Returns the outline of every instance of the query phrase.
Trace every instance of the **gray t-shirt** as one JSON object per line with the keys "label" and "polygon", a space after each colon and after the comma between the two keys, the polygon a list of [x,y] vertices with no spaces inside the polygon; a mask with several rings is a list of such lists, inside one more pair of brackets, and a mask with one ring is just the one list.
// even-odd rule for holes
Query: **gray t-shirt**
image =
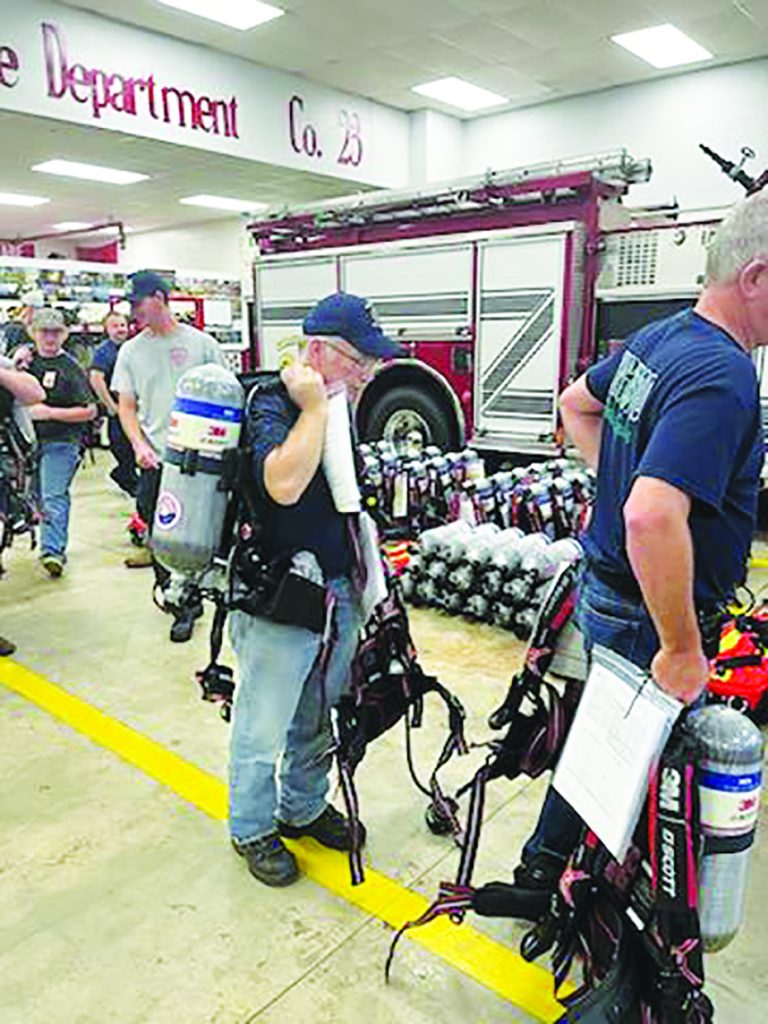
{"label": "gray t-shirt", "polygon": [[134,396],[137,402],[138,418],[147,439],[157,454],[163,456],[177,384],[182,375],[190,368],[209,363],[225,364],[218,345],[213,337],[191,326],[179,324],[170,334],[160,335],[146,329],[120,346],[111,386],[112,390]]}

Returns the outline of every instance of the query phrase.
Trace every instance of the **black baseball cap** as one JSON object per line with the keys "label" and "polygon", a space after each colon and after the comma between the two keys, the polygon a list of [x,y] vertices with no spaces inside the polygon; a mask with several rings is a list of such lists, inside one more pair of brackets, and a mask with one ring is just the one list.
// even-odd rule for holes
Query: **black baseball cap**
{"label": "black baseball cap", "polygon": [[130,289],[126,297],[131,304],[135,304],[145,298],[160,292],[168,299],[171,288],[169,282],[158,273],[150,270],[142,270],[129,275]]}

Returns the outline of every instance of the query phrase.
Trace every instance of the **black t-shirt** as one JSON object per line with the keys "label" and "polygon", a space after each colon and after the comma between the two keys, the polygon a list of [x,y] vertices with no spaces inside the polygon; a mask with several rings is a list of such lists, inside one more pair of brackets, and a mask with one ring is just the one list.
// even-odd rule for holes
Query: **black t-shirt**
{"label": "black t-shirt", "polygon": [[[43,357],[36,352],[28,371],[38,379],[46,393],[45,404],[59,408],[70,408],[95,403],[95,399],[84,370],[72,357],[64,352],[54,357]],[[67,442],[78,443],[82,440],[86,423],[65,423],[53,421],[38,421],[34,423],[39,442]]]}
{"label": "black t-shirt", "polygon": [[280,506],[270,498],[264,485],[264,462],[271,451],[284,442],[300,415],[298,408],[291,402],[285,389],[280,389],[257,396],[251,406],[250,415],[245,425],[247,439],[253,458],[252,467],[259,509],[262,516],[265,555],[270,559],[300,550],[313,551],[327,579],[351,575],[352,556],[347,517],[336,509],[321,466],[298,502],[291,506]]}

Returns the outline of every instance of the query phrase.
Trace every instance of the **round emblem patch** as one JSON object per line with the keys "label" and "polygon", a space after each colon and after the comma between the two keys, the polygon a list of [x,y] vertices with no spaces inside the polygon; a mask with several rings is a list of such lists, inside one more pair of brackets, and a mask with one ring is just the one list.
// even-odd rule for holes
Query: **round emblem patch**
{"label": "round emblem patch", "polygon": [[176,496],[169,492],[164,491],[160,493],[157,502],[155,516],[155,525],[159,528],[165,530],[171,530],[177,525],[181,518],[182,512],[182,506]]}

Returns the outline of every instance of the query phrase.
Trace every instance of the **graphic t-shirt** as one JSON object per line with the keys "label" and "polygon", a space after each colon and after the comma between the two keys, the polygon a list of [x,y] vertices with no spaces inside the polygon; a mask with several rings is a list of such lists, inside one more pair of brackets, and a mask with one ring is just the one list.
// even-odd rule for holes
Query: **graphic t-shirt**
{"label": "graphic t-shirt", "polygon": [[137,400],[138,418],[145,435],[158,456],[163,456],[177,384],[182,375],[192,367],[212,363],[223,365],[224,361],[217,342],[209,335],[191,326],[178,324],[172,332],[162,335],[146,329],[121,345],[111,383],[113,391],[134,396]]}
{"label": "graphic t-shirt", "polygon": [[726,597],[743,581],[757,514],[757,500],[764,453],[757,374],[750,356],[725,332],[690,309],[651,324],[632,335],[622,349],[587,372],[587,387],[604,406],[595,509],[585,543],[590,565],[629,588],[636,587],[626,552],[623,508],[635,479],[641,475],[664,480],[692,498],[689,522],[695,555],[694,596],[698,604],[708,604]]}
{"label": "graphic t-shirt", "polygon": [[[46,393],[45,404],[59,408],[67,408],[95,404],[95,398],[84,370],[71,356],[64,352],[54,357],[44,357],[35,352],[28,371],[38,379]],[[40,443],[53,442],[80,443],[88,423],[68,423],[53,421],[35,421],[35,430]]]}

